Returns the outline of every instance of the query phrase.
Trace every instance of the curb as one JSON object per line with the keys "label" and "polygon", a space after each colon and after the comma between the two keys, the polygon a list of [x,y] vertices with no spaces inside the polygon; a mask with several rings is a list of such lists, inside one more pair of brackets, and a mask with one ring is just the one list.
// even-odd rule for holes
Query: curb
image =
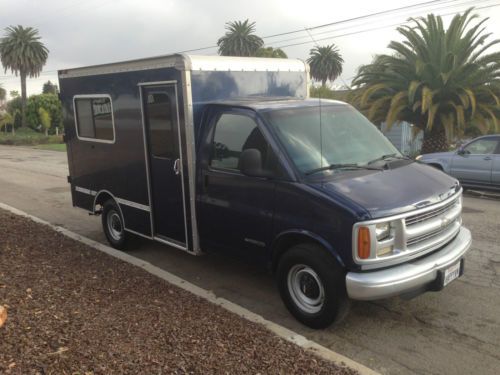
{"label": "curb", "polygon": [[500,195],[499,193],[483,191],[471,190],[469,190],[469,189],[465,191],[465,195],[469,195],[469,196],[482,198],[496,200],[500,200]]}
{"label": "curb", "polygon": [[379,373],[351,359],[333,351],[291,330],[276,323],[272,322],[257,314],[224,298],[218,297],[213,293],[197,286],[179,277],[152,264],[78,234],[62,227],[54,225],[44,220],[8,205],[0,202],[0,208],[10,212],[14,214],[28,218],[35,222],[48,226],[54,230],[74,240],[78,241],[95,249],[133,265],[143,269],[149,273],[158,277],[176,286],[223,308],[249,321],[259,324],[263,326],[281,338],[298,346],[326,360],[333,362],[339,366],[344,367],[346,366],[357,371],[362,375],[378,375]]}

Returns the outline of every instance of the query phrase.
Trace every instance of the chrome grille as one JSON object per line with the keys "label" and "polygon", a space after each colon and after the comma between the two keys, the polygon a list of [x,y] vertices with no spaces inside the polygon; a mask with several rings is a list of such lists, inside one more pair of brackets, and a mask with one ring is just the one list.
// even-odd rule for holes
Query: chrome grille
{"label": "chrome grille", "polygon": [[407,246],[410,247],[421,242],[431,239],[440,235],[449,230],[456,222],[456,220],[453,220],[447,225],[438,229],[419,235],[407,240]]}
{"label": "chrome grille", "polygon": [[409,226],[422,222],[441,215],[449,211],[459,204],[459,197],[453,201],[442,207],[415,215],[406,218],[406,225]]}
{"label": "chrome grille", "polygon": [[[356,263],[361,264],[363,269],[371,269],[396,264],[423,256],[446,245],[452,241],[459,232],[462,224],[461,215],[462,205],[461,191],[442,202],[407,213],[355,224],[353,232],[353,255]],[[364,259],[359,258],[356,251],[357,237],[357,229],[361,226],[368,227],[371,231],[373,244],[371,248],[369,257]],[[376,226],[380,223],[389,223],[390,227],[389,235],[383,239],[377,240],[375,236]]]}

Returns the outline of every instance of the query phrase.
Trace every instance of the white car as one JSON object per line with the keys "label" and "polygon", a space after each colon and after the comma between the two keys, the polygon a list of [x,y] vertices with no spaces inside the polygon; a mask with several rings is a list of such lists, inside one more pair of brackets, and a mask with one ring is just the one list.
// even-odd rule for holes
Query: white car
{"label": "white car", "polygon": [[475,139],[469,142],[455,151],[449,152],[434,153],[421,155],[416,158],[420,162],[431,165],[456,178],[460,181],[463,186],[468,187],[494,189],[500,189],[500,134],[483,136]]}

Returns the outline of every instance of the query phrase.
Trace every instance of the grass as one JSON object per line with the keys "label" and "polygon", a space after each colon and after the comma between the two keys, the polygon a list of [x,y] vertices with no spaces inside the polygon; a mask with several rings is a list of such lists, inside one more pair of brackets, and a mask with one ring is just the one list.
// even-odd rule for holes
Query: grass
{"label": "grass", "polygon": [[23,146],[46,145],[50,144],[55,145],[59,144],[62,146],[53,146],[60,150],[63,145],[62,135],[52,135],[46,136],[45,134],[37,132],[29,128],[18,128],[15,134],[10,133],[0,132],[0,144],[7,145]]}
{"label": "grass", "polygon": [[51,143],[49,144],[42,144],[35,146],[35,148],[39,149],[64,152],[66,151],[66,144],[62,143]]}

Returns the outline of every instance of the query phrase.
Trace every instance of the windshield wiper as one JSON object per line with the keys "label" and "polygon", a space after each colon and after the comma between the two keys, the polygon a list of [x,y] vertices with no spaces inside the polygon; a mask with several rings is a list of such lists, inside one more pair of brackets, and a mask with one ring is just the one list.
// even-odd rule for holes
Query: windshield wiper
{"label": "windshield wiper", "polygon": [[396,154],[398,153],[393,153],[391,154],[387,154],[372,160],[367,163],[367,165],[369,165],[375,163],[379,161],[385,160],[393,158],[394,159],[411,160],[411,159],[405,156],[400,156]]}
{"label": "windshield wiper", "polygon": [[329,165],[324,167],[318,168],[305,172],[306,175],[310,175],[319,172],[328,170],[349,169],[353,169],[374,170],[383,170],[382,168],[374,167],[366,166],[368,165],[361,166],[357,164],[331,164]]}

